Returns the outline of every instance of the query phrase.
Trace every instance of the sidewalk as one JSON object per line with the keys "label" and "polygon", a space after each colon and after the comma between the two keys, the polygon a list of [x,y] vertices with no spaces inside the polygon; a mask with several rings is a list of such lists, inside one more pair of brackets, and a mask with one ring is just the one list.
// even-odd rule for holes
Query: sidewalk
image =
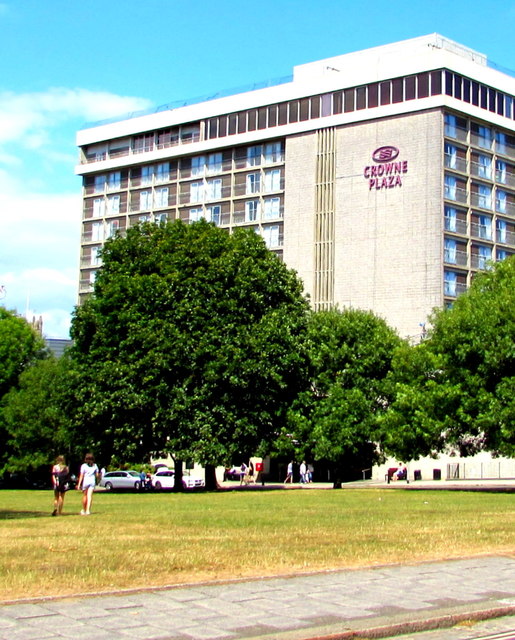
{"label": "sidewalk", "polygon": [[391,637],[404,633],[451,626],[460,621],[515,616],[515,557],[489,556],[476,558],[402,566],[387,566],[361,570],[333,571],[250,581],[194,585],[111,594],[23,601],[0,606],[0,640],[232,640],[240,639],[281,640],[299,640]]}

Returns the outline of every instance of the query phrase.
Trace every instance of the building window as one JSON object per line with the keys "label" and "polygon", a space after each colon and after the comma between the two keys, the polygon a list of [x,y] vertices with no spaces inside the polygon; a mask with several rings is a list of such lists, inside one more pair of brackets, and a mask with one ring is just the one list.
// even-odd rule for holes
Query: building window
{"label": "building window", "polygon": [[208,156],[207,165],[207,173],[211,175],[217,174],[222,171],[222,153],[213,153]]}
{"label": "building window", "polygon": [[264,164],[271,164],[283,161],[282,148],[282,142],[273,142],[265,145],[264,152]]}
{"label": "building window", "polygon": [[444,295],[449,296],[456,297],[457,274],[454,272],[448,271],[444,271]]}
{"label": "building window", "polygon": [[104,175],[96,175],[94,178],[94,192],[96,193],[103,192],[105,187],[106,179]]}
{"label": "building window", "polygon": [[105,214],[105,202],[104,198],[95,198],[93,202],[93,217],[103,217]]}
{"label": "building window", "polygon": [[107,203],[107,210],[109,215],[115,215],[119,213],[120,209],[120,196],[118,195],[111,195],[113,196],[108,196]]}
{"label": "building window", "polygon": [[108,229],[107,233],[109,238],[115,236],[118,231],[120,227],[120,223],[119,220],[112,220],[114,221],[110,221],[108,225]]}
{"label": "building window", "polygon": [[199,202],[203,201],[204,197],[204,182],[195,182],[190,184],[190,202]]}
{"label": "building window", "polygon": [[280,204],[280,197],[275,197],[273,198],[265,198],[264,203],[264,219],[272,219],[281,217]]}
{"label": "building window", "polygon": [[487,268],[488,264],[492,257],[492,248],[484,246],[478,246],[478,262],[477,264],[478,268],[483,270]]}
{"label": "building window", "polygon": [[142,210],[148,210],[152,208],[152,192],[153,191],[149,190],[148,191],[144,191],[140,192],[140,196],[139,209]]}
{"label": "building window", "polygon": [[97,242],[102,242],[104,239],[104,226],[103,222],[95,222],[92,226],[92,232],[91,237],[92,241]]}
{"label": "building window", "polygon": [[492,144],[492,131],[488,127],[482,126],[478,126],[478,133],[477,131],[478,138],[477,142],[479,146],[486,149],[490,149]]}
{"label": "building window", "polygon": [[205,160],[205,156],[196,156],[191,158],[191,176],[201,176],[204,174]]}
{"label": "building window", "polygon": [[506,243],[507,235],[507,225],[506,221],[497,218],[496,225],[496,236],[497,242]]}
{"label": "building window", "polygon": [[264,180],[265,193],[269,193],[274,192],[280,190],[281,176],[281,171],[278,169],[271,170],[265,171]]}
{"label": "building window", "polygon": [[157,164],[155,180],[156,180],[156,183],[161,183],[170,181],[170,164],[167,162]]}
{"label": "building window", "polygon": [[274,248],[280,246],[280,229],[279,225],[271,225],[262,228],[262,235],[268,248]]}
{"label": "building window", "polygon": [[451,144],[446,142],[444,146],[445,160],[445,166],[450,169],[456,169],[457,163],[457,148]]}
{"label": "building window", "polygon": [[446,175],[445,174],[444,185],[445,198],[452,200],[456,200],[456,193],[457,182],[455,177]]}
{"label": "building window", "polygon": [[162,224],[166,223],[167,219],[167,213],[163,212],[159,213],[156,213],[154,219],[155,223],[158,224]]}
{"label": "building window", "polygon": [[499,189],[497,189],[496,196],[496,211],[500,213],[506,213],[507,195],[508,194],[504,191]]}
{"label": "building window", "polygon": [[488,179],[492,179],[492,160],[490,156],[482,155],[484,154],[478,154],[478,176],[482,178]]}
{"label": "building window", "polygon": [[206,196],[208,200],[213,200],[222,198],[222,179],[213,179],[207,181],[206,186]]}
{"label": "building window", "polygon": [[478,237],[487,240],[492,240],[492,220],[490,216],[482,215],[478,215]]}
{"label": "building window", "polygon": [[147,165],[148,166],[143,166],[141,169],[141,186],[147,186],[152,185],[153,170],[153,166]]}
{"label": "building window", "polygon": [[99,246],[95,246],[91,248],[91,265],[94,266],[100,266],[101,264],[101,256],[100,258],[101,247]]}
{"label": "building window", "polygon": [[200,220],[203,216],[203,209],[201,208],[194,208],[189,210],[189,222],[196,222]]}
{"label": "building window", "polygon": [[262,149],[261,145],[256,145],[247,148],[247,167],[259,166],[261,163],[261,157]]}
{"label": "building window", "polygon": [[259,216],[260,205],[259,200],[254,200],[250,201],[245,201],[245,222],[249,222],[258,220]]}
{"label": "building window", "polygon": [[478,190],[478,206],[483,208],[490,209],[492,204],[491,200],[492,188],[486,185],[479,185]]}
{"label": "building window", "polygon": [[509,255],[507,251],[503,249],[497,249],[496,253],[497,261],[501,261],[506,259],[508,256]]}
{"label": "building window", "polygon": [[446,238],[444,242],[444,262],[451,264],[456,264],[456,253],[457,245],[456,241],[452,239]]}
{"label": "building window", "polygon": [[501,160],[496,160],[496,178],[497,182],[504,184],[506,183],[506,178],[507,166],[506,162],[505,162]]}
{"label": "building window", "polygon": [[111,172],[108,177],[108,188],[111,190],[119,190],[121,187],[121,172],[119,171],[114,171],[116,172]]}
{"label": "building window", "polygon": [[457,232],[457,211],[455,208],[445,206],[445,230],[452,232]]}
{"label": "building window", "polygon": [[205,217],[207,221],[212,222],[217,226],[220,224],[221,216],[221,205],[214,205],[212,206],[206,207],[206,213]]}
{"label": "building window", "polygon": [[261,189],[261,176],[259,172],[254,173],[246,175],[246,194],[250,194],[259,193]]}
{"label": "building window", "polygon": [[167,187],[162,187],[164,188],[159,188],[155,190],[154,199],[154,208],[163,208],[168,206],[168,197],[169,191]]}

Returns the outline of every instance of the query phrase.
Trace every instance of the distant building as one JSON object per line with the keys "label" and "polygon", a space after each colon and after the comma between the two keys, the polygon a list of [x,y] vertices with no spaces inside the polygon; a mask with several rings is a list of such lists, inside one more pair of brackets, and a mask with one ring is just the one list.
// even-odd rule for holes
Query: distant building
{"label": "distant building", "polygon": [[62,356],[66,348],[72,345],[72,340],[68,339],[44,338],[45,343],[49,350],[52,352],[54,356],[58,358]]}

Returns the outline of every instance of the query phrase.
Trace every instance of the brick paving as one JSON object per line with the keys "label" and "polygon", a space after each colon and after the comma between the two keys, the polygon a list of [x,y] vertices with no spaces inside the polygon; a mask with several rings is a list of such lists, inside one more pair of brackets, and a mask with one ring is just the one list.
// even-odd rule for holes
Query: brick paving
{"label": "brick paving", "polygon": [[[507,556],[489,556],[477,558],[399,566],[388,566],[359,570],[335,571],[266,579],[215,584],[206,584],[88,596],[21,601],[0,606],[0,640],[234,640],[238,639],[299,640],[402,636],[419,640],[466,640],[480,636],[469,635],[490,629],[505,633],[512,622],[515,630],[515,559]],[[444,627],[445,631],[428,631],[436,627]],[[484,619],[488,622],[463,622]]]}

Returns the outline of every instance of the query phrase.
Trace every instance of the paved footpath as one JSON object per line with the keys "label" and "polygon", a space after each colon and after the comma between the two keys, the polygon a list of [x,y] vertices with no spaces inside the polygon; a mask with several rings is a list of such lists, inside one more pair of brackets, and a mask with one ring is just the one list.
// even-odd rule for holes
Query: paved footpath
{"label": "paved footpath", "polygon": [[[7,640],[183,640],[229,640],[233,639],[300,640],[392,637],[423,630],[446,627],[449,635],[456,623],[473,620],[500,620],[502,616],[515,616],[515,557],[486,556],[478,558],[400,566],[386,566],[362,570],[333,571],[295,576],[215,584],[206,584],[88,596],[20,601],[0,606],[0,640]],[[459,640],[459,635],[438,636]]]}

